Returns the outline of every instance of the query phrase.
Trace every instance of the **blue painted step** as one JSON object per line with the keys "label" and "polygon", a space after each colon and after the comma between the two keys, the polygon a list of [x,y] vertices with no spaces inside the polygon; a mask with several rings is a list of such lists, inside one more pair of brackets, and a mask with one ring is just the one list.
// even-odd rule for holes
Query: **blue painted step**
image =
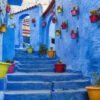
{"label": "blue painted step", "polygon": [[83,78],[81,74],[73,73],[57,73],[49,72],[51,73],[47,72],[49,73],[43,72],[39,73],[15,73],[10,75],[9,73],[8,78],[8,80],[11,81],[62,81],[66,80],[64,81],[68,80],[66,81],[70,80],[74,80]]}
{"label": "blue painted step", "polygon": [[14,90],[18,91],[21,90],[51,90],[52,88],[52,83],[48,82],[40,82],[28,81],[24,82],[26,81],[22,82],[21,81],[19,82],[14,82],[12,81],[11,83],[11,81],[7,83],[7,90],[11,90],[9,91]]}
{"label": "blue painted step", "polygon": [[51,100],[51,92],[49,91],[43,90],[45,91],[38,90],[40,91],[27,91],[23,90],[25,91],[9,91],[5,92],[5,95],[4,100]]}
{"label": "blue painted step", "polygon": [[87,91],[84,89],[79,89],[73,90],[69,89],[71,90],[60,91],[62,90],[54,92],[52,94],[52,100],[89,100],[88,97]]}
{"label": "blue painted step", "polygon": [[74,80],[70,81],[58,81],[60,82],[56,81],[58,82],[53,82],[53,89],[55,90],[59,89],[58,90],[60,89],[63,90],[74,89],[81,88],[85,88],[86,86],[90,86],[91,85],[90,80],[82,79],[78,80]]}

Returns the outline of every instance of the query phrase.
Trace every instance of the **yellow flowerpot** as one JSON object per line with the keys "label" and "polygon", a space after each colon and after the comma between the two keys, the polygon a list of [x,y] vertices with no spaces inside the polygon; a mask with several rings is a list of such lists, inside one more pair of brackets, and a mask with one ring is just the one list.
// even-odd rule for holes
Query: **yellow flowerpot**
{"label": "yellow flowerpot", "polygon": [[48,57],[53,58],[55,55],[55,51],[51,50],[49,50],[48,53]]}
{"label": "yellow flowerpot", "polygon": [[86,87],[86,88],[88,91],[89,100],[100,100],[100,87],[94,87],[90,86],[92,87]]}
{"label": "yellow flowerpot", "polygon": [[5,77],[7,72],[10,65],[10,63],[4,63],[0,62],[0,79]]}
{"label": "yellow flowerpot", "polygon": [[6,26],[3,24],[0,28],[1,33],[2,32],[6,32]]}
{"label": "yellow flowerpot", "polygon": [[33,48],[28,48],[27,51],[30,55],[33,51]]}

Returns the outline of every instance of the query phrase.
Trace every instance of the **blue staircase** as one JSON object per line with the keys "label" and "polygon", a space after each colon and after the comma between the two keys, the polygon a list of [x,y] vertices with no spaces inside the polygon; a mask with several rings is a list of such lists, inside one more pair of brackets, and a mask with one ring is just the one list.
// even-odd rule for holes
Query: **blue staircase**
{"label": "blue staircase", "polygon": [[20,50],[17,50],[15,59],[17,60],[18,64],[16,64],[16,69],[15,73],[11,74],[8,74],[7,79],[7,83],[4,100],[76,100],[88,100],[87,92],[85,89],[86,86],[90,85],[90,82],[88,78],[84,78],[81,73],[82,72],[77,72],[69,70],[65,70],[67,71],[63,73],[55,73],[54,70],[54,64],[57,63],[58,59],[57,57],[53,58],[41,57],[37,54],[39,53],[29,54],[27,54],[27,53]]}

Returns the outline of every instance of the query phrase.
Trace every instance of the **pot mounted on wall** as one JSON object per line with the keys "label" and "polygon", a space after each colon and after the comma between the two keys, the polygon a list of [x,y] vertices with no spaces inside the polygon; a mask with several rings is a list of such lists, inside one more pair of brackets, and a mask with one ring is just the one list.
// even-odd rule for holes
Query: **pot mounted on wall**
{"label": "pot mounted on wall", "polygon": [[68,22],[63,21],[61,25],[61,28],[64,30],[68,28]]}
{"label": "pot mounted on wall", "polygon": [[79,13],[79,8],[78,8],[75,6],[73,6],[73,9],[71,11],[72,16],[77,16]]}
{"label": "pot mounted on wall", "polygon": [[91,10],[90,12],[91,14],[90,19],[91,23],[94,23],[100,20],[99,16],[100,16],[99,14],[98,16],[97,10]]}
{"label": "pot mounted on wall", "polygon": [[52,23],[56,23],[57,20],[56,17],[53,17],[52,19]]}
{"label": "pot mounted on wall", "polygon": [[77,27],[77,32],[75,32],[72,28],[71,33],[71,38],[74,39],[78,38],[78,29]]}
{"label": "pot mounted on wall", "polygon": [[11,9],[10,5],[7,5],[6,8],[6,12],[9,13]]}
{"label": "pot mounted on wall", "polygon": [[60,36],[61,34],[61,30],[56,30],[56,36]]}
{"label": "pot mounted on wall", "polygon": [[32,18],[32,23],[35,23],[36,22],[35,18]]}
{"label": "pot mounted on wall", "polygon": [[57,12],[60,13],[64,12],[63,11],[63,8],[60,6],[57,7]]}

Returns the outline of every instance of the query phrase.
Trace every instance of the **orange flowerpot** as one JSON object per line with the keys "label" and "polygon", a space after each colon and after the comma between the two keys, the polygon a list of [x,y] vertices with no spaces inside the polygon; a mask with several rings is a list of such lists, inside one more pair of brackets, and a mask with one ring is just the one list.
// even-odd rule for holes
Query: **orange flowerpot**
{"label": "orange flowerpot", "polygon": [[6,26],[3,24],[0,28],[0,32],[6,32]]}
{"label": "orange flowerpot", "polygon": [[89,100],[100,100],[100,87],[95,87],[89,86],[91,87],[86,87],[86,88],[88,91]]}
{"label": "orange flowerpot", "polygon": [[52,58],[55,57],[55,51],[51,50],[49,50],[48,53],[48,57]]}

